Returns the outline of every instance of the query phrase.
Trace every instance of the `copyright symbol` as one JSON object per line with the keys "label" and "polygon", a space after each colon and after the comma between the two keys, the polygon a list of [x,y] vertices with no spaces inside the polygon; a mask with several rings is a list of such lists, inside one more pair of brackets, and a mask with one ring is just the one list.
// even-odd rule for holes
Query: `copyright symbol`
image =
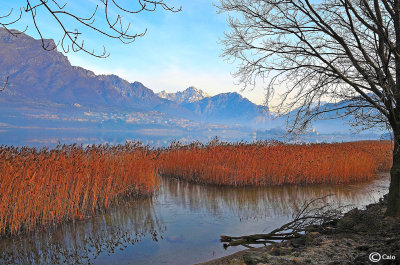
{"label": "copyright symbol", "polygon": [[371,254],[370,252],[369,259],[372,262],[379,262],[381,259],[381,254],[377,252],[372,252]]}

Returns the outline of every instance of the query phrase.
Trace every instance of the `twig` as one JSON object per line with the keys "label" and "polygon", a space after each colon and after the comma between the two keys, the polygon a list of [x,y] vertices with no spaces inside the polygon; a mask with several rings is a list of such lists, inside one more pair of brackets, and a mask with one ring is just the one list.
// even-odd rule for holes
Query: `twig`
{"label": "twig", "polygon": [[0,90],[0,92],[4,91],[8,84],[9,76],[8,77],[7,75],[6,80],[3,86]]}

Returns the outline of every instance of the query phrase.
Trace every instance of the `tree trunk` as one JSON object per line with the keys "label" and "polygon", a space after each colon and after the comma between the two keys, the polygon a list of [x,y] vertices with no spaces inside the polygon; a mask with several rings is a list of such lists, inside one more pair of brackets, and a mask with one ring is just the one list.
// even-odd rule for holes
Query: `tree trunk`
{"label": "tree trunk", "polygon": [[396,217],[400,216],[400,130],[394,130],[394,139],[393,160],[393,164],[390,172],[391,178],[388,199],[388,203],[387,210],[385,215],[388,216]]}

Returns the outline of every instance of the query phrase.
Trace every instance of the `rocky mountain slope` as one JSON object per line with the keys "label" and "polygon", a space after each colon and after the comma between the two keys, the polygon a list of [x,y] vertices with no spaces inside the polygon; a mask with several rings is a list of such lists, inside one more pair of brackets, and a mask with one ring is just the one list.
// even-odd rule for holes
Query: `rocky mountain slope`
{"label": "rocky mountain slope", "polygon": [[[51,102],[69,105],[77,104],[94,108],[98,108],[102,106],[116,106],[120,108],[151,110],[158,107],[166,110],[169,106],[173,110],[179,107],[176,103],[160,98],[152,91],[139,82],[131,83],[114,75],[96,75],[91,71],[71,65],[66,56],[56,50],[46,52],[41,46],[41,42],[23,33],[15,37],[0,28],[0,77],[9,77],[9,85],[1,96],[1,102],[26,104],[32,101]],[[55,45],[53,40],[45,40],[51,46]]]}

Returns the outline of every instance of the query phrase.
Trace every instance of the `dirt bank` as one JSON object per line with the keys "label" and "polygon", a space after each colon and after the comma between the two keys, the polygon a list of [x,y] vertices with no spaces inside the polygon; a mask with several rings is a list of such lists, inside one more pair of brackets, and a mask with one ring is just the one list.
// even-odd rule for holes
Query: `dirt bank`
{"label": "dirt bank", "polygon": [[[249,265],[262,264],[290,265],[297,264],[328,264],[332,265],[341,264],[400,264],[400,218],[394,218],[384,217],[386,206],[386,196],[379,203],[368,205],[365,210],[354,209],[345,214],[343,218],[332,224],[326,227],[315,227],[310,229],[302,237],[260,248],[251,249],[242,251],[229,256],[207,262],[200,264],[227,264],[234,265],[245,264]],[[377,260],[377,262],[371,262],[371,260]]]}

